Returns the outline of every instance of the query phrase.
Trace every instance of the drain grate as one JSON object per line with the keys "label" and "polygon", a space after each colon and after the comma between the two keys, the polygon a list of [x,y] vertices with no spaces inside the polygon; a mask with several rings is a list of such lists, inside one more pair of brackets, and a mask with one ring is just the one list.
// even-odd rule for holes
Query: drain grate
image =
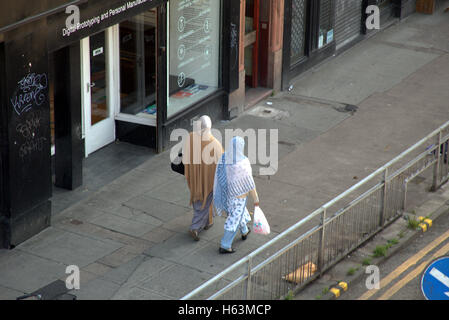
{"label": "drain grate", "polygon": [[351,115],[353,115],[358,111],[358,107],[354,105],[346,104],[346,105],[339,107],[332,107],[337,111],[343,113],[351,113]]}

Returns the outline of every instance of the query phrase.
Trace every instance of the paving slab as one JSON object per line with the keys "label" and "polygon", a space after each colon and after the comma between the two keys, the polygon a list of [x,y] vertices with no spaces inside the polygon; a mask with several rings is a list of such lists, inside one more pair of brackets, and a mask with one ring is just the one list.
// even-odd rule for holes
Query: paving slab
{"label": "paving slab", "polygon": [[101,278],[97,278],[88,283],[81,286],[79,290],[74,291],[72,294],[76,295],[78,300],[107,300],[113,297],[120,287],[120,285],[110,281]]}
{"label": "paving slab", "polygon": [[155,227],[159,227],[163,225],[163,222],[160,220],[151,216],[144,211],[137,209],[132,208],[127,206],[123,204],[120,204],[115,207],[108,209],[108,212],[126,219],[149,225],[151,225]]}
{"label": "paving slab", "polygon": [[187,231],[184,233],[176,234],[171,237],[165,241],[159,244],[155,245],[151,248],[145,251],[145,255],[152,257],[155,257],[169,261],[175,262],[179,262],[183,260],[183,258],[191,254],[197,250],[207,245],[207,243],[204,239],[197,242],[192,240],[192,238]]}
{"label": "paving slab", "polygon": [[81,221],[89,221],[99,216],[104,214],[104,211],[88,206],[83,203],[79,203],[75,205],[68,208],[62,212],[52,217],[52,224],[57,223],[64,220],[75,219]]}
{"label": "paving slab", "polygon": [[171,298],[172,299],[179,299],[193,290],[198,286],[198,283],[203,283],[211,278],[212,274],[200,271],[196,269],[175,264],[173,267],[166,269],[160,273],[158,277],[154,277],[147,280],[140,285],[140,287],[150,290]]}
{"label": "paving slab", "polygon": [[164,222],[167,222],[178,217],[183,215],[192,209],[185,207],[166,202],[158,199],[152,198],[148,196],[143,195],[135,198],[123,204],[130,208],[137,209],[146,212],[147,214]]}
{"label": "paving slab", "polygon": [[16,298],[21,296],[25,294],[24,292],[19,291],[12,289],[6,287],[0,286],[0,301],[9,300],[9,301],[16,300]]}
{"label": "paving slab", "polygon": [[153,230],[146,234],[142,236],[142,239],[144,239],[153,243],[158,244],[164,242],[175,234],[175,232],[161,227],[158,228]]}
{"label": "paving slab", "polygon": [[101,240],[85,237],[65,231],[53,228],[49,228],[38,235],[31,241],[27,242],[17,247],[21,251],[36,255],[50,260],[59,262],[68,265],[76,265],[81,268],[88,265],[101,258],[122,247],[123,244],[109,240]]}
{"label": "paving slab", "polygon": [[17,249],[5,256],[0,260],[0,285],[11,289],[25,293],[31,293],[47,285],[52,282],[57,280],[65,275],[67,265],[63,264],[63,263],[51,260]]}
{"label": "paving slab", "polygon": [[426,64],[438,57],[439,55],[402,49],[373,41],[364,41],[327,63],[319,66],[301,76],[299,80],[295,81],[293,92],[294,94],[319,98],[355,105],[359,104],[374,93],[386,91]]}
{"label": "paving slab", "polygon": [[113,268],[97,262],[95,262],[83,268],[83,271],[98,275],[99,276],[101,276],[112,270],[113,270]]}
{"label": "paving slab", "polygon": [[161,272],[174,266],[175,264],[171,262],[161,259],[154,257],[149,257],[145,256],[140,265],[136,269],[129,277],[123,285],[123,288],[129,288],[138,286],[145,281],[150,278],[159,277]]}
{"label": "paving slab", "polygon": [[137,286],[123,286],[112,298],[112,300],[130,300],[141,301],[156,300],[160,301],[167,300],[173,300],[173,298],[159,294],[150,290],[141,288]]}
{"label": "paving slab", "polygon": [[134,221],[129,219],[123,218],[119,216],[107,213],[96,218],[91,220],[90,222],[95,225],[117,232],[125,234],[136,237],[139,237],[147,233],[156,228],[156,226],[138,221]]}
{"label": "paving slab", "polygon": [[351,116],[350,112],[345,112],[344,108],[346,105],[329,101],[291,94],[289,93],[282,93],[270,99],[273,104],[272,106],[277,109],[287,111],[288,113],[286,117],[282,119],[282,123],[290,126],[306,128],[320,133],[325,132]]}
{"label": "paving slab", "polygon": [[176,181],[171,181],[159,187],[157,187],[146,193],[144,195],[148,197],[156,199],[183,207],[190,208],[190,193],[186,181],[179,182],[179,180],[174,180]]}
{"label": "paving slab", "polygon": [[111,269],[102,276],[103,279],[111,281],[117,284],[122,285],[127,282],[130,277],[134,274],[136,270],[142,263],[145,259],[145,256],[141,255],[128,262],[116,268]]}

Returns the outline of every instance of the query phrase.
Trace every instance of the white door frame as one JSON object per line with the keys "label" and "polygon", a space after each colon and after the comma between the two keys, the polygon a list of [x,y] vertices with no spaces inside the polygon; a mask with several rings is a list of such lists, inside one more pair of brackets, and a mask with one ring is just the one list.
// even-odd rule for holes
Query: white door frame
{"label": "white door frame", "polygon": [[81,81],[82,103],[83,108],[82,117],[83,137],[85,140],[85,156],[87,157],[92,153],[116,140],[115,116],[119,107],[120,98],[119,95],[119,65],[116,64],[116,56],[120,53],[116,50],[118,39],[118,25],[105,30],[106,48],[105,47],[106,59],[106,83],[107,93],[106,91],[108,110],[108,118],[92,126],[91,119],[91,83],[90,60],[90,38],[88,37],[81,40]]}

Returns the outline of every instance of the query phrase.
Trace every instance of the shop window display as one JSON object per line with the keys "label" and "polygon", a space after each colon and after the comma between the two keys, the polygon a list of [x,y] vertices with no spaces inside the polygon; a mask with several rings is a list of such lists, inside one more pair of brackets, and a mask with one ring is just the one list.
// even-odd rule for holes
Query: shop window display
{"label": "shop window display", "polygon": [[318,44],[318,49],[332,42],[334,39],[333,12],[333,0],[320,0],[320,10]]}
{"label": "shop window display", "polygon": [[146,118],[156,118],[156,67],[157,63],[156,56],[157,30],[157,9],[152,9],[120,24],[120,29],[119,33],[120,41],[120,89],[121,113]]}
{"label": "shop window display", "polygon": [[220,75],[219,67],[220,49],[221,1],[211,0],[186,1],[182,0],[171,0],[169,6],[169,26],[168,89],[168,107],[167,114],[169,118],[186,109],[217,90],[220,85],[219,81]]}

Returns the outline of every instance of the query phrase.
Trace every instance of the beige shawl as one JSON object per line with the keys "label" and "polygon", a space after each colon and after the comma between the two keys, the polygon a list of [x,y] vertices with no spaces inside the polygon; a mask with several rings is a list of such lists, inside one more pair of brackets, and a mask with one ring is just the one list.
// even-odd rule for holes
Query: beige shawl
{"label": "beige shawl", "polygon": [[[190,205],[197,201],[201,201],[203,203],[202,210],[206,206],[207,198],[213,191],[216,166],[220,159],[224,151],[222,145],[216,138],[211,135],[207,141],[202,141],[201,135],[195,132],[190,134],[189,138],[186,142],[183,153],[183,162],[185,166],[185,175],[191,195],[190,201]],[[210,164],[204,162],[202,156],[204,152],[207,156],[210,151]],[[194,146],[201,146],[201,148],[197,147],[194,154]]]}

